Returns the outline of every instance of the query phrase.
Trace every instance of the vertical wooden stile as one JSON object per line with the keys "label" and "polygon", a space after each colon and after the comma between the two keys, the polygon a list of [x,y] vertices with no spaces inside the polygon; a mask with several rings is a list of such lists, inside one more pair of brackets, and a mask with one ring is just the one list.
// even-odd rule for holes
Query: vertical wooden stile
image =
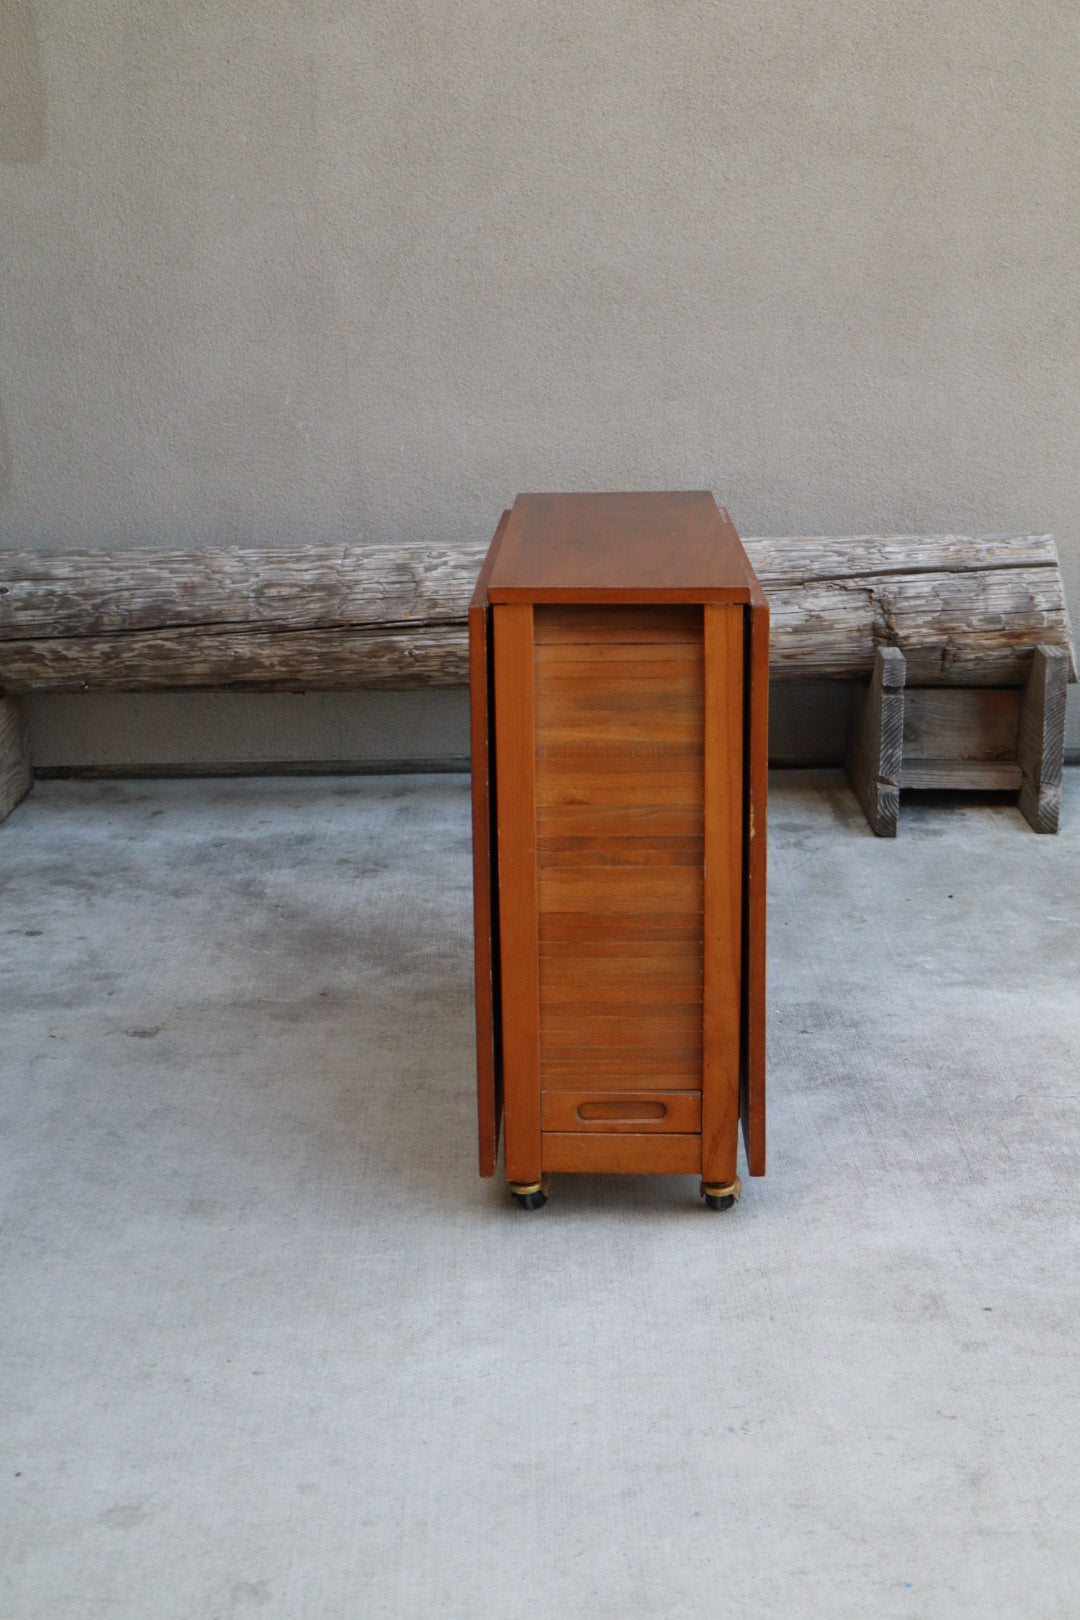
{"label": "vertical wooden stile", "polygon": [[1068,673],[1068,656],[1063,649],[1052,647],[1036,647],[1033,654],[1032,669],[1022,698],[1018,755],[1022,778],[1019,802],[1021,811],[1036,833],[1054,833],[1059,827],[1065,732],[1065,719]]}
{"label": "vertical wooden stile", "polygon": [[846,767],[849,780],[875,834],[882,837],[897,836],[903,748],[906,670],[906,660],[899,647],[877,647],[872,677],[867,688],[856,696],[847,749]]}
{"label": "vertical wooden stile", "polygon": [[750,646],[745,649],[745,719],[746,757],[744,763],[746,785],[743,943],[744,947],[743,1019],[739,1106],[749,1175],[762,1177],[766,1170],[766,964],[768,725],[770,611],[767,598],[757,579],[752,577],[750,606],[745,617]]}
{"label": "vertical wooden stile", "polygon": [[480,1176],[491,1177],[495,1174],[502,1114],[502,1090],[498,955],[498,882],[495,867],[496,832],[494,818],[496,798],[490,617],[487,595],[488,582],[509,515],[509,511],[503,513],[476,585],[468,610],[471,782],[473,838],[474,968],[477,1055],[478,1147]]}
{"label": "vertical wooden stile", "polygon": [[530,1183],[541,1178],[541,1149],[538,927],[533,609],[531,604],[512,604],[493,608],[496,757],[498,781],[497,821],[500,924],[501,1005],[504,1058],[503,1099],[506,1134],[506,1176],[511,1182]]}
{"label": "vertical wooden stile", "polygon": [[1,822],[29,791],[33,783],[28,734],[22,705],[17,699],[0,696],[0,820]]}
{"label": "vertical wooden stile", "polygon": [[731,1182],[736,1174],[739,1113],[739,1080],[742,1014],[743,928],[743,691],[743,609],[724,605],[707,605],[704,610],[704,790],[705,818],[703,1072],[702,1087],[702,1177],[707,1182]]}

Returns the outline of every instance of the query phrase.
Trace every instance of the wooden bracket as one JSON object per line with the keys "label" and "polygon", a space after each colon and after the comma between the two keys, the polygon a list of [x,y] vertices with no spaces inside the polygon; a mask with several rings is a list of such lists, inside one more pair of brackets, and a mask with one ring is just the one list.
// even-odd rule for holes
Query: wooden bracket
{"label": "wooden bracket", "polygon": [[900,780],[902,762],[906,660],[898,647],[877,647],[871,681],[865,691],[857,693],[848,742],[846,769],[852,787],[876,836],[896,837],[898,823]]}
{"label": "wooden bracket", "polygon": [[857,696],[848,742],[847,770],[853,789],[877,836],[896,836],[900,789],[1011,790],[1018,793],[1021,812],[1036,832],[1051,833],[1058,830],[1064,754],[1066,693],[1070,667],[1068,652],[1059,647],[1038,645],[1030,650],[1030,674],[1025,687],[961,686],[905,686],[905,658],[898,648],[878,648],[870,685]]}
{"label": "wooden bracket", "polygon": [[1018,757],[1022,775],[1019,799],[1020,810],[1036,832],[1051,833],[1058,831],[1064,755],[1066,693],[1069,669],[1068,656],[1060,647],[1035,647],[1031,672],[1021,700]]}
{"label": "wooden bracket", "polygon": [[29,791],[33,782],[28,735],[22,706],[16,698],[0,697],[0,822],[6,817]]}

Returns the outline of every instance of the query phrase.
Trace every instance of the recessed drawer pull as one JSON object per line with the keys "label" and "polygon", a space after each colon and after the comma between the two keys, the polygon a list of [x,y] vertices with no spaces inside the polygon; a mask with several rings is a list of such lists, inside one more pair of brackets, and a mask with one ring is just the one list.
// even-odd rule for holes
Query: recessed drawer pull
{"label": "recessed drawer pull", "polygon": [[624,1100],[596,1100],[583,1102],[577,1106],[577,1118],[583,1122],[598,1121],[623,1122],[663,1121],[670,1111],[666,1102],[643,1099]]}

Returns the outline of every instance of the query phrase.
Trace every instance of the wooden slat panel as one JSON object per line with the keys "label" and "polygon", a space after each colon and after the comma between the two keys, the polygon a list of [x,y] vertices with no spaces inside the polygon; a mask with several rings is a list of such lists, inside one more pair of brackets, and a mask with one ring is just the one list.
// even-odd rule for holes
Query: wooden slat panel
{"label": "wooden slat panel", "polygon": [[705,740],[705,918],[702,1154],[703,1176],[707,1181],[728,1182],[736,1176],[741,1034],[743,926],[743,774],[744,722],[743,609],[710,605],[704,609],[704,654],[706,705]]}
{"label": "wooden slat panel", "polygon": [[532,608],[526,604],[493,608],[497,783],[498,866],[500,893],[500,966],[504,1071],[505,1165],[509,1181],[531,1182],[540,1177],[539,950],[538,939],[534,767],[534,710]]}
{"label": "wooden slat panel", "polygon": [[[701,609],[540,609],[536,610],[537,771],[541,966],[541,1069],[545,1086],[555,1090],[696,1090],[700,1089],[703,991],[704,691]],[[594,662],[596,651],[613,655]]]}
{"label": "wooden slat panel", "polygon": [[646,1134],[586,1132],[572,1133],[545,1132],[541,1143],[544,1172],[699,1174],[701,1169],[701,1137],[697,1134]]}
{"label": "wooden slat panel", "polygon": [[645,1133],[698,1133],[701,1127],[701,1091],[670,1091],[654,1096],[636,1091],[623,1096],[602,1090],[583,1091],[545,1091],[542,1095],[542,1124],[545,1132],[557,1131],[579,1133],[592,1132]]}

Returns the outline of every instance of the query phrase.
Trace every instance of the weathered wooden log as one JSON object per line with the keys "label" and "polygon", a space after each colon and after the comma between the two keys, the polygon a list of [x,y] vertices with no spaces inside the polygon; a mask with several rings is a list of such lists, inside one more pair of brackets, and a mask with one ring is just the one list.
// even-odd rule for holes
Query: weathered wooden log
{"label": "weathered wooden log", "polygon": [[330,691],[451,686],[467,684],[467,648],[458,625],[422,625],[412,631],[367,629],[347,625],[314,629],[269,628],[212,630],[199,626],[134,631],[91,638],[68,637],[0,644],[0,682],[8,692],[132,691],[206,689],[281,691]]}
{"label": "weathered wooden log", "polygon": [[778,538],[747,541],[747,551],[771,604],[772,678],[868,678],[878,646],[899,646],[905,655],[909,685],[1024,685],[1030,672],[1034,645],[1061,646],[1068,654],[1073,678],[1071,639],[1060,568],[1052,536],[901,536],[884,538]]}
{"label": "weathered wooden log", "polygon": [[[394,546],[169,552],[0,553],[0,690],[10,692],[206,688],[301,690],[458,685],[467,681],[465,611],[487,542],[467,542],[455,547]],[[877,647],[901,646],[911,682],[921,685],[1024,685],[1030,673],[1034,646],[1061,646],[1074,669],[1061,575],[1052,537],[892,537],[748,539],[745,547],[770,599],[772,618],[770,665],[772,678],[868,679]]]}
{"label": "weathered wooden log", "polygon": [[111,634],[171,628],[310,629],[349,626],[382,627],[463,623],[487,543],[469,543],[453,548],[426,545],[218,549],[194,552],[147,549],[61,553],[0,552],[0,642],[14,638],[105,637]]}
{"label": "weathered wooden log", "polygon": [[452,686],[468,682],[466,612],[485,547],[466,544],[454,550],[421,546],[223,550],[194,553],[151,551],[51,554],[0,553],[0,689],[10,692],[206,688],[279,691]]}

